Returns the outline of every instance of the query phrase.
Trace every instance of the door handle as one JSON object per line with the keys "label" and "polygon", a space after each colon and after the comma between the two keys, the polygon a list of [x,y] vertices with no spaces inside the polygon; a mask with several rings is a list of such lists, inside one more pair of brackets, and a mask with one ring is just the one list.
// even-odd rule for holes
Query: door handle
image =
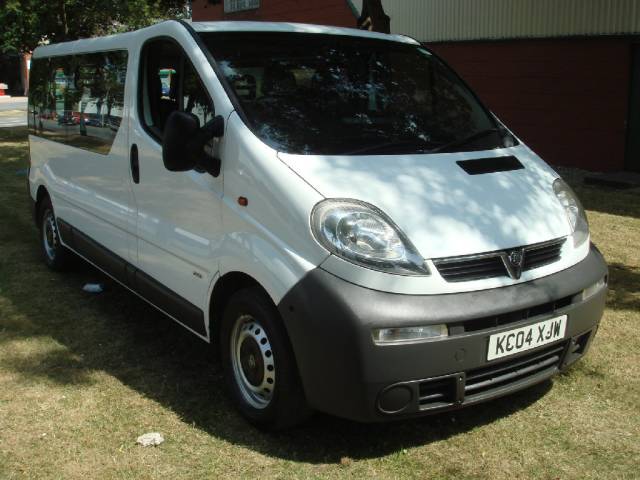
{"label": "door handle", "polygon": [[138,149],[136,144],[132,144],[130,154],[130,164],[132,179],[135,184],[139,184],[140,180],[140,174],[138,154]]}

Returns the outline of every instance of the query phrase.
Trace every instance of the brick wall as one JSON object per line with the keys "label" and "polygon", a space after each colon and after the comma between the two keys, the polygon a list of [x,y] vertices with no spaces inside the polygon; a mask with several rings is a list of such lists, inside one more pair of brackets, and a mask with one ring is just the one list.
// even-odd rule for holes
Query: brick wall
{"label": "brick wall", "polygon": [[625,127],[629,102],[631,59],[631,41],[623,39],[602,39],[533,40],[490,42],[441,43],[428,45],[440,55],[467,81],[485,103],[521,138],[546,161],[554,164],[578,167],[596,171],[614,171],[624,169],[626,132]]}
{"label": "brick wall", "polygon": [[193,0],[192,7],[192,16],[194,21],[229,20],[276,21],[320,24],[337,26],[356,27],[356,17],[349,6],[347,0],[324,0],[320,9],[316,1],[310,0],[261,0],[261,5],[259,9],[228,14],[224,14],[223,1],[214,5],[205,0]]}

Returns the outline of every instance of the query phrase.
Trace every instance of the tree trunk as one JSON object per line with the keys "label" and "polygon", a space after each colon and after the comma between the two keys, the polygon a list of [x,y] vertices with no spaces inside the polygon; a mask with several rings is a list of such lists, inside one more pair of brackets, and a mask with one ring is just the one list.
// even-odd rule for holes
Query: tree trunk
{"label": "tree trunk", "polygon": [[29,63],[31,59],[31,53],[22,53],[19,55],[20,61],[20,69],[21,79],[22,83],[23,95],[27,96],[29,89],[29,75],[30,71],[29,67]]}
{"label": "tree trunk", "polygon": [[63,40],[68,40],[69,30],[66,12],[65,0],[59,0],[59,5],[63,30],[64,37]]}
{"label": "tree trunk", "polygon": [[390,18],[384,11],[381,0],[363,0],[363,5],[362,12],[357,21],[357,25],[360,29],[384,33],[390,33]]}

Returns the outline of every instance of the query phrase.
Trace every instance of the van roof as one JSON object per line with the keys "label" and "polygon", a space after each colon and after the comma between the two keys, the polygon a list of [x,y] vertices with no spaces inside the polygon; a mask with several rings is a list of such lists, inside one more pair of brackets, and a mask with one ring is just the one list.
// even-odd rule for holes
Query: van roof
{"label": "van roof", "polygon": [[[230,21],[218,21],[214,22],[183,22],[192,26],[196,32],[278,32],[326,34],[373,38],[412,44],[420,44],[415,39],[402,35],[391,35],[350,28],[308,24],[280,22]],[[96,51],[126,49],[136,42],[136,37],[139,31],[155,28],[157,24],[140,30],[107,36],[84,39],[36,47],[32,58],[66,55]],[[177,20],[168,20],[175,23]]]}
{"label": "van roof", "polygon": [[392,35],[351,28],[299,23],[279,22],[234,21],[218,21],[216,22],[192,22],[191,24],[197,32],[234,32],[238,31],[255,32],[279,32],[302,33],[311,33],[352,36],[375,38],[396,41],[404,43],[419,44],[416,40],[407,36],[394,34]]}

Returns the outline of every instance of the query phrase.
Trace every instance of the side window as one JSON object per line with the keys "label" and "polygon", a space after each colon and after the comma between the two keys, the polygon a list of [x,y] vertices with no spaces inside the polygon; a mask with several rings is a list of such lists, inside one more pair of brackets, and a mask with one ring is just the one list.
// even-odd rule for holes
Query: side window
{"label": "side window", "polygon": [[37,135],[42,135],[50,116],[50,112],[48,112],[48,81],[49,59],[45,58],[42,59],[34,59],[31,64],[29,80],[29,101],[28,122],[30,134]]}
{"label": "side window", "polygon": [[123,113],[127,60],[127,53],[123,51],[114,51],[88,54],[37,59],[33,63],[30,84],[30,95],[29,124],[31,133],[59,142],[107,155],[110,149],[120,125]]}
{"label": "side window", "polygon": [[107,52],[75,56],[73,77],[74,85],[71,101],[71,116],[67,131],[67,143],[74,146],[91,150],[98,153],[107,154],[110,150],[120,125],[123,114],[124,102],[124,87],[126,75],[126,54],[122,52]]}
{"label": "side window", "polygon": [[185,58],[184,65],[184,83],[182,93],[182,107],[183,111],[196,115],[199,119],[201,127],[214,117],[213,104],[195,69],[189,60]]}
{"label": "side window", "polygon": [[147,128],[157,137],[161,138],[167,118],[173,111],[178,110],[178,94],[180,80],[179,76],[181,56],[181,52],[175,43],[167,40],[156,40],[145,44],[144,51],[142,101],[143,121]]}
{"label": "side window", "polygon": [[69,56],[65,57],[52,57],[50,60],[50,65],[48,82],[49,86],[49,105],[52,116],[52,121],[44,132],[46,137],[57,142],[66,143],[68,127],[73,124],[74,118],[72,104],[76,94],[72,63],[72,57]]}
{"label": "side window", "polygon": [[187,57],[177,44],[170,40],[160,39],[146,43],[143,53],[144,57],[140,105],[143,112],[142,121],[147,128],[157,139],[161,139],[167,119],[173,111],[184,111],[192,113],[198,117],[201,125],[212,119],[214,114],[213,104],[202,82],[195,69]]}

